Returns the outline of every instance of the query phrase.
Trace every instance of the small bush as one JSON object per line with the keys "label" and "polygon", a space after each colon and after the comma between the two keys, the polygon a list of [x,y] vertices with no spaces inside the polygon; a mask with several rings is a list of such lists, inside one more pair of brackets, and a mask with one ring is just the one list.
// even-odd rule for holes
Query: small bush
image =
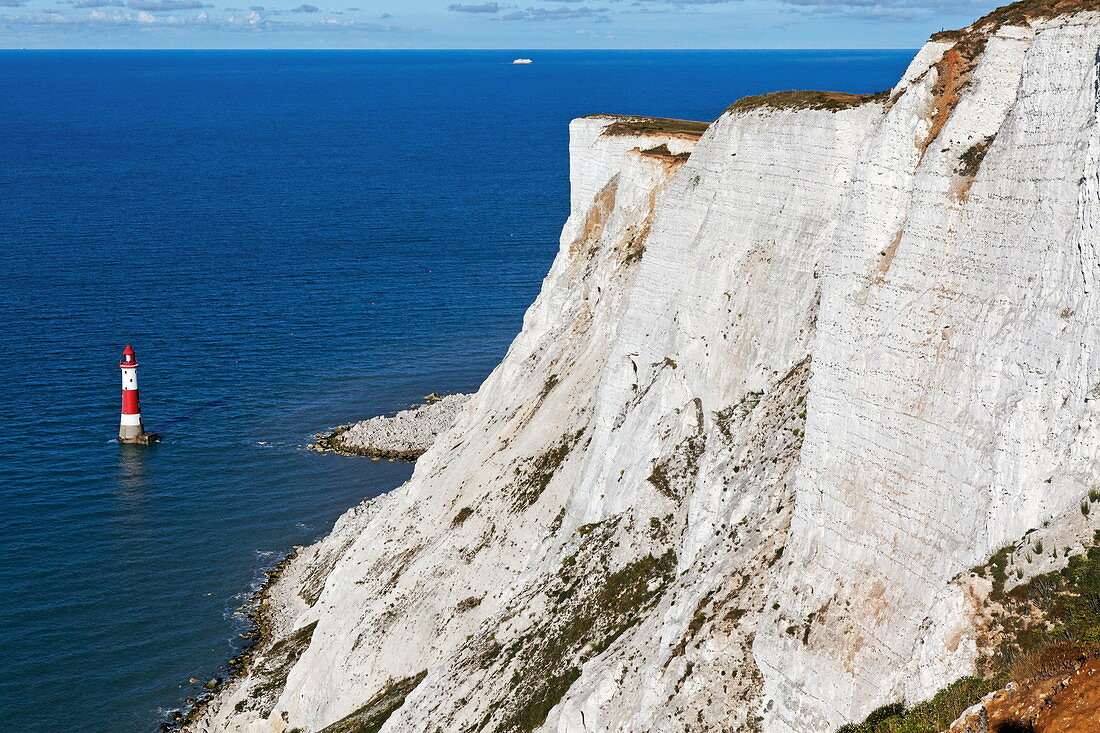
{"label": "small bush", "polygon": [[904,714],[905,706],[901,701],[894,703],[882,706],[872,711],[867,717],[865,721],[866,724],[876,724],[887,719]]}
{"label": "small bush", "polygon": [[646,156],[660,159],[668,161],[686,161],[691,154],[687,152],[673,154],[665,143],[645,150],[640,150],[641,154]]}
{"label": "small bush", "polygon": [[459,602],[456,607],[456,611],[460,613],[466,612],[475,608],[481,603],[482,598],[477,596],[471,596]]}
{"label": "small bush", "polygon": [[451,523],[451,527],[460,527],[473,513],[473,509],[470,507],[464,507],[456,514]]}
{"label": "small bush", "polygon": [[995,136],[991,135],[976,143],[966,150],[960,157],[957,172],[961,175],[973,178],[977,173],[986,154]]}

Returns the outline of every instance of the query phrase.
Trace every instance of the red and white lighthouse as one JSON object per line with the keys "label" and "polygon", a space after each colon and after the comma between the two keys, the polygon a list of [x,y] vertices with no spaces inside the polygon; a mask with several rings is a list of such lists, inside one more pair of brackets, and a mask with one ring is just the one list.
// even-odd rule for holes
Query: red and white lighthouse
{"label": "red and white lighthouse", "polygon": [[154,433],[146,433],[142,422],[137,379],[137,371],[138,363],[132,346],[126,345],[119,363],[122,375],[122,404],[119,437],[120,443],[134,443],[147,444],[156,440],[158,436]]}

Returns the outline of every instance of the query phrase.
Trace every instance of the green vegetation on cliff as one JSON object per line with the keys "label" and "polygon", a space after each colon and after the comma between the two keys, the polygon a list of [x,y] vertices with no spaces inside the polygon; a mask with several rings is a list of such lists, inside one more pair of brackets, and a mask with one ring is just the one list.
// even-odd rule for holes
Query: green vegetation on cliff
{"label": "green vegetation on cliff", "polygon": [[1003,685],[1001,681],[964,677],[938,692],[932,699],[907,708],[900,702],[875,709],[862,723],[849,724],[841,727],[837,733],[938,733],[946,729],[964,711],[987,694]]}
{"label": "green vegetation on cliff", "polygon": [[427,674],[426,670],[417,674],[388,683],[364,705],[344,718],[323,729],[320,733],[377,733],[394,712],[402,706],[406,698],[421,682]]}

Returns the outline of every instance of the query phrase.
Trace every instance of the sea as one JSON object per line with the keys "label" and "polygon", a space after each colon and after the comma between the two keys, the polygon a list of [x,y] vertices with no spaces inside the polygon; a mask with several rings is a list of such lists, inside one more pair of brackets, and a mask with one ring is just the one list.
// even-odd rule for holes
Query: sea
{"label": "sea", "polygon": [[[247,627],[239,609],[263,576],[293,545],[319,539],[345,509],[405,482],[412,465],[306,451],[312,435],[336,425],[404,408],[428,394],[475,390],[502,358],[556,253],[568,205],[567,125],[571,118],[600,112],[712,120],[739,96],[798,87],[871,93],[892,86],[912,57],[913,51],[10,51],[0,52],[0,644],[0,732],[153,732],[212,677],[222,676]],[[164,437],[152,447],[118,445],[119,354],[127,343],[136,349],[145,426]]]}

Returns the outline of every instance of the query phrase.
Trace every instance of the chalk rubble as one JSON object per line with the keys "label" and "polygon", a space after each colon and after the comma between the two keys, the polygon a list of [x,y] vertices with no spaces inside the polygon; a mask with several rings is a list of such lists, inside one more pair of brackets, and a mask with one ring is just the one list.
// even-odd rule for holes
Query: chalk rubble
{"label": "chalk rubble", "polygon": [[349,452],[390,457],[416,458],[424,453],[438,437],[449,429],[470,400],[470,394],[453,394],[398,412],[391,416],[379,416],[358,422],[337,431],[322,444],[326,447]]}

